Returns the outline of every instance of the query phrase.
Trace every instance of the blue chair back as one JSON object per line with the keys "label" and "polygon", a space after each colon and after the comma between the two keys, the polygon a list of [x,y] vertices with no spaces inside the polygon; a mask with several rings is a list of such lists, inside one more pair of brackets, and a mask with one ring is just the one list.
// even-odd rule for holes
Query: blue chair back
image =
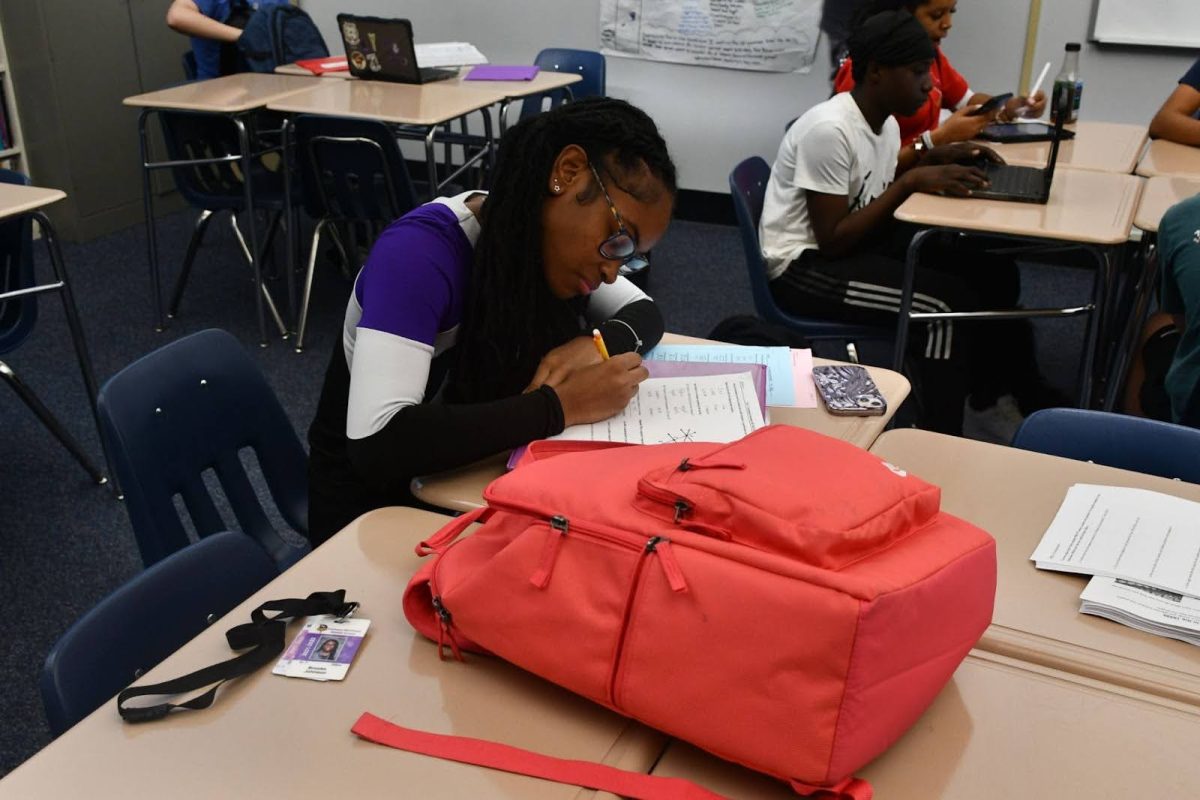
{"label": "blue chair back", "polygon": [[[159,115],[169,159],[173,161],[226,157],[240,154],[240,142],[234,122],[224,115],[179,111],[159,111]],[[171,171],[180,194],[194,208],[213,210],[241,210],[245,202],[240,162],[225,162],[171,167]],[[256,208],[282,208],[282,175],[263,168],[258,161],[253,161],[251,170]],[[251,143],[257,140],[253,127],[249,132]]]}
{"label": "blue chair back", "polygon": [[417,194],[395,136],[384,123],[370,120],[303,115],[296,118],[294,123],[296,150],[306,211],[312,218],[342,221],[390,222],[417,206]]}
{"label": "blue chair back", "polygon": [[224,615],[279,574],[275,564],[262,548],[241,533],[222,532],[201,540],[155,564],[124,584],[76,621],[58,640],[45,659],[38,686],[52,735],[60,735]]}
{"label": "blue chair back", "polygon": [[[34,265],[32,255],[32,221],[26,214],[0,221],[0,294],[33,286],[35,281]],[[0,301],[0,355],[13,351],[22,344],[32,331],[37,321],[37,295],[28,295]],[[29,185],[29,179],[21,173],[0,168],[0,183],[22,185]]]}
{"label": "blue chair back", "polygon": [[240,456],[247,447],[255,454],[269,493],[283,520],[297,532],[307,533],[306,454],[279,401],[256,364],[232,335],[212,328],[179,339],[135,361],[108,380],[99,393],[98,408],[101,429],[125,494],[125,502],[144,563],[149,566],[187,545],[190,538],[173,501],[179,495],[200,538],[236,526],[223,520],[203,474],[212,469],[240,530],[254,539],[284,568],[306,554],[308,546],[288,543],[272,525],[258,498]]}
{"label": "blue chair back", "polygon": [[778,307],[770,291],[766,263],[762,253],[758,232],[771,167],[760,156],[746,158],[734,168],[729,177],[730,190],[741,236],[755,308],[758,315],[765,321],[789,327],[810,338],[845,339],[874,339],[889,338],[893,335],[892,331],[874,327],[840,322],[802,318],[788,314]]}
{"label": "blue chair back", "polygon": [[1150,419],[1099,411],[1067,408],[1054,408],[1036,411],[1023,422],[1014,437],[1012,444],[1018,448],[1168,478],[1200,483],[1200,430]]}
{"label": "blue chair back", "polygon": [[[539,53],[533,62],[543,70],[562,72],[574,72],[582,75],[582,80],[570,86],[571,95],[576,99],[606,95],[606,60],[602,54],[595,51],[560,48],[546,48]],[[555,108],[566,99],[567,94],[563,89],[527,97],[522,102],[519,119],[523,120],[542,112],[547,103],[549,108]]]}

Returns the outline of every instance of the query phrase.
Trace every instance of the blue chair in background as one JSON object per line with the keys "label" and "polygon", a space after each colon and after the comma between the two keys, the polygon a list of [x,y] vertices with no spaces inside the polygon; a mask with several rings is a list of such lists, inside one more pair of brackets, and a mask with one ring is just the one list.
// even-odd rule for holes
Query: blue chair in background
{"label": "blue chair in background", "polygon": [[1200,430],[1161,421],[1106,412],[1071,408],[1054,408],[1036,411],[1023,422],[1013,438],[1012,447],[1168,478],[1200,483]]}
{"label": "blue chair in background", "polygon": [[[770,176],[770,167],[762,157],[755,156],[744,160],[736,166],[729,176],[729,183],[744,250],[756,313],[765,321],[785,326],[813,341],[830,340],[843,340],[848,343],[858,340],[891,340],[894,335],[894,330],[857,324],[795,316],[787,313],[777,305],[770,291],[766,265],[759,240],[758,231],[766,189]],[[848,346],[847,351],[852,360],[857,360]]]}
{"label": "blue chair in background", "polygon": [[[357,253],[366,251],[384,227],[416,206],[428,188],[413,183],[393,131],[384,123],[371,120],[302,115],[294,120],[295,149],[304,207],[308,215],[316,221],[311,241],[294,346],[297,353],[302,352],[315,267],[323,234],[327,231],[331,233],[351,276],[358,272]],[[344,248],[337,233],[346,231],[349,248]],[[367,241],[359,242],[359,231],[364,231]]]}
{"label": "blue chair in background", "polygon": [[[238,161],[242,148],[235,122],[229,116],[183,111],[160,111],[159,115],[169,160],[181,163],[171,168],[176,187],[189,205],[200,211],[168,306],[168,317],[177,315],[192,268],[210,222],[221,212],[229,212],[231,225],[248,265],[253,267],[249,248],[238,224],[237,215],[246,212],[245,186]],[[264,254],[269,253],[283,216],[284,199],[282,174],[265,168],[260,160],[255,160],[249,173],[255,209],[268,211],[269,216],[267,231],[259,252],[255,254],[261,268]],[[281,335],[286,338],[289,332],[265,283],[261,287],[263,301]],[[250,130],[251,142],[260,141],[259,130]]]}
{"label": "blue chair in background", "polygon": [[236,527],[224,521],[203,474],[212,469],[240,529],[265,549],[282,569],[288,567],[308,552],[308,543],[294,544],[279,534],[265,512],[240,456],[246,447],[254,452],[269,494],[282,520],[298,534],[307,534],[307,485],[305,452],[280,403],[258,367],[234,337],[222,330],[210,329],[181,338],[137,360],[109,379],[99,393],[100,430],[110,448],[143,562],[148,566],[187,546],[190,538],[173,500],[180,496],[197,535],[203,537]]}
{"label": "blue chair in background", "polygon": [[[18,349],[32,333],[38,317],[37,295],[41,290],[36,281],[32,250],[32,219],[26,214],[0,221],[0,357]],[[72,455],[97,484],[106,484],[106,478],[87,456],[82,448],[32,390],[6,363],[0,360],[0,378],[9,385],[44,425]],[[0,169],[0,183],[27,186],[30,182],[26,176],[10,170]],[[77,340],[75,344],[77,351],[82,343]],[[72,336],[82,335],[73,330]]]}
{"label": "blue chair in background", "polygon": [[59,736],[278,575],[278,569],[266,551],[241,533],[223,532],[205,538],[177,552],[137,575],[82,616],[60,637],[45,659],[38,684],[52,736]]}
{"label": "blue chair in background", "polygon": [[606,95],[606,60],[602,54],[594,51],[559,48],[550,48],[541,50],[535,59],[534,64],[546,71],[579,73],[583,79],[571,85],[568,90],[560,89],[527,97],[522,102],[518,120],[523,120],[549,109],[555,108],[566,100],[568,96],[575,99]]}

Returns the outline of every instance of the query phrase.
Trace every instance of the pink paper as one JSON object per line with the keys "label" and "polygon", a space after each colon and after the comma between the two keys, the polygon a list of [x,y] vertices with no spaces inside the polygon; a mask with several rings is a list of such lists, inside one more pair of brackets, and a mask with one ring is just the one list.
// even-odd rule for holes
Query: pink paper
{"label": "pink paper", "polygon": [[795,407],[802,408],[818,408],[818,398],[812,376],[813,360],[811,349],[794,349],[791,352],[795,390]]}

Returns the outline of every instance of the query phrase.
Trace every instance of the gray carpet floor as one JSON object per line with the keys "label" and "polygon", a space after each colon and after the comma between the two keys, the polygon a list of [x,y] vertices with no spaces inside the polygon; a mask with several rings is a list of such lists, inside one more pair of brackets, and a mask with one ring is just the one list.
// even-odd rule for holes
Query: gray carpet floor
{"label": "gray carpet floor", "polygon": [[[0,419],[4,422],[0,463],[0,579],[9,618],[23,621],[22,633],[0,652],[0,671],[5,689],[6,724],[0,727],[0,776],[11,770],[50,741],[37,690],[37,675],[46,652],[65,628],[91,605],[142,568],[125,510],[107,490],[93,486],[87,476],[9,390],[0,390]],[[154,332],[142,226],[64,249],[98,379],[102,381],[136,358],[180,336],[209,327],[222,327],[240,338],[262,368],[302,437],[311,420],[329,352],[336,340],[350,284],[332,268],[318,272],[306,352],[299,356],[277,339],[264,349],[259,347],[250,279],[227,224],[214,225],[202,250],[179,317],[162,333]],[[725,316],[754,311],[736,228],[677,221],[655,252],[649,290],[662,306],[669,330],[702,337]],[[53,296],[40,302],[41,317],[29,341],[2,359],[27,381],[100,464],[101,452],[60,304]],[[1038,322],[1039,359],[1045,374],[1060,389],[1072,391],[1083,331],[1082,321]],[[1027,305],[1080,301],[1087,296],[1091,273],[1074,269],[1038,267],[1026,270],[1023,300]],[[183,255],[194,216],[183,212],[159,221],[161,256],[168,289]],[[41,276],[48,273],[40,244],[36,242]],[[272,283],[281,304],[285,295],[281,280]]]}

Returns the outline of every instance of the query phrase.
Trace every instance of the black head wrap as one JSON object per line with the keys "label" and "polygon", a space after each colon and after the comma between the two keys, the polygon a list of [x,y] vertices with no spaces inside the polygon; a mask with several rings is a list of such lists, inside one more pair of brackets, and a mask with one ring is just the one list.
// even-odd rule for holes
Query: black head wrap
{"label": "black head wrap", "polygon": [[859,81],[871,61],[883,66],[897,66],[935,59],[936,51],[930,37],[918,20],[906,11],[899,10],[880,13],[868,18],[852,33],[848,42],[850,56],[854,65],[854,79]]}

